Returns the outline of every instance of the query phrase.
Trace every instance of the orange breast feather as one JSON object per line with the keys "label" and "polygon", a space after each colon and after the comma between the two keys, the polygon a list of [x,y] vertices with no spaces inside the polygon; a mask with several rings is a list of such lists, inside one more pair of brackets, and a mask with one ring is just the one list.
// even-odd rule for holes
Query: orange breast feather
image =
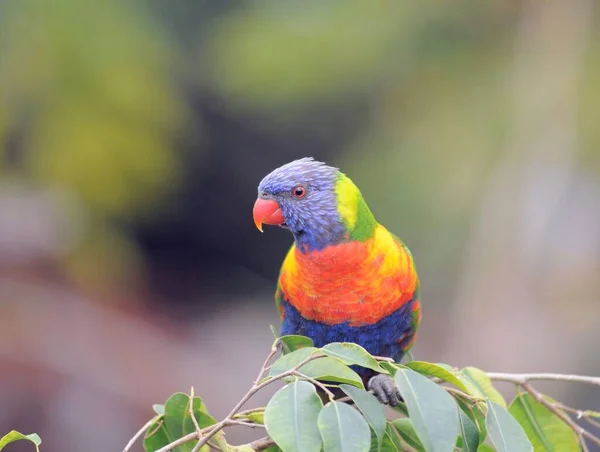
{"label": "orange breast feather", "polygon": [[303,253],[293,246],[283,264],[279,282],[283,298],[297,309],[305,318],[331,325],[347,322],[352,326],[358,326],[371,324],[392,313],[412,298],[418,282],[413,260],[408,251],[380,224],[375,231],[374,237],[364,242],[354,241],[331,246],[319,251]]}

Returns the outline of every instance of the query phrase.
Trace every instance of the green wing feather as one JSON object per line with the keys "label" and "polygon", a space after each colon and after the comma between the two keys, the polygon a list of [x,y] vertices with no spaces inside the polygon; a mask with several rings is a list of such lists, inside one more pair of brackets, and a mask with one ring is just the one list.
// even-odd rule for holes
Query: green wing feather
{"label": "green wing feather", "polygon": [[[414,302],[417,303],[417,307],[412,311],[411,315],[412,319],[411,320],[410,328],[413,337],[420,323],[421,314],[420,299],[420,282],[417,274],[417,282],[414,291],[413,298]],[[414,269],[416,268],[414,258],[410,250],[400,238],[395,235],[396,234],[391,233],[398,246],[402,247],[406,252],[410,258]],[[409,351],[413,344],[415,338],[412,337],[407,343],[404,349],[405,353]]]}

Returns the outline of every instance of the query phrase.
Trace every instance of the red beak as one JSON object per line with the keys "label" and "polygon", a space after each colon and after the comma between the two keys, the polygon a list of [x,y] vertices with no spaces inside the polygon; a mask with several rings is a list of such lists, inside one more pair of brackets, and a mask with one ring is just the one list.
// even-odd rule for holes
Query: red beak
{"label": "red beak", "polygon": [[263,232],[262,226],[263,224],[274,225],[282,225],[285,221],[279,205],[276,201],[258,198],[255,203],[253,210],[254,223],[259,231]]}

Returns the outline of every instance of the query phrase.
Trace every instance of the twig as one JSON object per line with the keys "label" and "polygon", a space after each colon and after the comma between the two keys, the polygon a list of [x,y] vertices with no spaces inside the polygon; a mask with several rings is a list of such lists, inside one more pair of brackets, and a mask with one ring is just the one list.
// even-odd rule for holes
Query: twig
{"label": "twig", "polygon": [[[198,438],[210,432],[214,425],[213,425],[200,429],[199,431],[190,433],[184,436],[156,451],[157,452],[168,452],[181,445]],[[230,420],[223,426],[226,427],[236,425],[244,425],[252,427],[263,427],[262,425],[258,424],[249,423],[241,421],[234,420]],[[218,450],[222,450],[218,445],[214,444],[210,441],[206,443]]]}
{"label": "twig", "polygon": [[274,445],[275,445],[275,443],[271,438],[267,437],[263,437],[263,438],[253,441],[247,445],[255,451],[255,452],[259,452],[264,450]]}
{"label": "twig", "polygon": [[447,386],[442,386],[442,388],[449,392],[453,394],[455,394],[465,399],[470,402],[474,405],[476,405],[479,403],[484,403],[486,400],[483,398],[472,396],[463,392],[464,391]]}
{"label": "twig", "polygon": [[539,403],[543,405],[551,411],[568,425],[577,435],[584,451],[588,451],[585,439],[589,440],[595,444],[600,446],[600,439],[586,430],[574,421],[565,412],[570,412],[576,415],[578,419],[584,418],[589,423],[600,428],[600,423],[592,419],[591,416],[583,411],[568,407],[558,402],[550,402],[528,382],[533,381],[554,381],[577,382],[600,386],[600,377],[584,376],[580,375],[544,373],[518,374],[486,372],[489,377],[493,380],[503,381],[512,383],[522,388],[532,396]]}
{"label": "twig", "polygon": [[600,429],[600,422],[594,420],[593,417],[597,417],[592,414],[596,412],[588,410],[581,410],[574,408],[568,406],[560,402],[554,402],[554,404],[564,411],[569,412],[575,415],[577,419],[584,419],[593,426]]}
{"label": "twig", "polygon": [[311,361],[326,356],[324,355],[312,354],[299,363],[291,369],[281,373],[260,383],[257,382],[261,380],[269,361],[276,352],[278,347],[278,340],[276,340],[268,357],[259,371],[258,378],[250,389],[223,420],[216,424],[201,438],[192,451],[193,452],[198,452],[203,445],[216,433],[227,426],[228,422],[232,421],[234,416],[239,410],[254,394],[273,382],[295,374],[299,368]]}
{"label": "twig", "polygon": [[486,372],[489,377],[493,380],[503,381],[513,383],[527,392],[539,403],[546,407],[564,422],[576,433],[584,451],[588,450],[585,440],[587,439],[595,444],[600,446],[600,438],[587,431],[573,420],[566,412],[570,412],[576,415],[578,419],[584,418],[589,424],[600,427],[600,423],[594,420],[583,411],[574,409],[566,406],[561,403],[549,401],[528,382],[534,381],[554,381],[577,382],[600,386],[600,377],[584,376],[580,375],[544,373],[518,374]]}
{"label": "twig", "polygon": [[246,410],[240,411],[236,414],[236,418],[245,416],[246,418],[249,414],[258,413],[264,413],[265,409],[265,407],[257,407],[259,408],[254,408]]}
{"label": "twig", "polygon": [[269,354],[266,358],[260,370],[257,378],[254,382],[254,385],[257,385],[263,377],[263,376],[267,369],[268,365],[270,361],[277,352],[279,348],[280,344],[280,339],[276,339],[273,344],[271,348],[271,350]]}
{"label": "twig", "polygon": [[[342,397],[336,400],[337,402],[344,403],[353,401],[353,399],[349,396],[344,396],[346,397]],[[366,392],[371,392],[372,394],[372,391],[368,391]]]}
{"label": "twig", "polygon": [[328,396],[330,400],[334,400],[334,395],[332,391],[327,388],[324,384],[310,377],[305,375],[298,371],[294,371],[292,375],[293,375],[306,380],[310,382],[314,385],[323,390]]}
{"label": "twig", "polygon": [[143,435],[146,430],[157,420],[158,416],[156,416],[148,421],[147,423],[143,425],[139,431],[132,437],[125,447],[123,451],[124,452],[128,452],[130,449],[135,443],[140,436]]}
{"label": "twig", "polygon": [[538,380],[557,381],[580,382],[600,386],[600,377],[564,374],[542,373],[516,374],[506,373],[485,372],[493,380],[504,381],[520,385],[522,385],[530,381]]}
{"label": "twig", "polygon": [[178,446],[188,442],[194,439],[198,438],[198,432],[192,432],[178,439],[163,447],[156,451],[154,452],[168,452],[172,450]]}
{"label": "twig", "polygon": [[195,426],[197,432],[200,433],[201,429],[194,415],[193,409],[194,391],[194,387],[192,386],[190,391],[189,402],[189,413]]}
{"label": "twig", "polygon": [[600,422],[598,422],[589,417],[590,416],[584,415],[583,417],[588,423],[597,428],[600,429]]}
{"label": "twig", "polygon": [[255,393],[267,384],[273,380],[268,380],[263,383],[259,383],[262,378],[271,359],[276,354],[280,344],[280,340],[276,339],[272,345],[270,353],[266,358],[251,389],[247,393],[224,420],[216,424],[213,428],[209,430],[208,434],[203,438],[198,434],[199,442],[192,450],[192,452],[198,452],[203,445],[211,439],[214,434],[226,426],[227,422],[233,420],[232,418],[246,401]]}
{"label": "twig", "polygon": [[211,441],[210,441],[207,443],[210,448],[210,449],[218,451],[222,451],[222,448],[218,446],[218,445]]}
{"label": "twig", "polygon": [[265,428],[264,425],[252,422],[243,421],[239,420],[233,420],[228,423],[229,426],[233,426],[235,425],[242,426],[246,426],[252,428]]}
{"label": "twig", "polygon": [[396,363],[394,359],[389,357],[377,356],[373,355],[373,359],[374,358],[378,361],[382,361],[392,363]]}
{"label": "twig", "polygon": [[518,384],[527,392],[539,403],[543,405],[563,421],[578,435],[580,443],[585,447],[585,438],[600,446],[600,439],[586,430],[571,419],[565,412],[561,410],[561,406],[559,404],[548,401],[545,397],[526,381]]}

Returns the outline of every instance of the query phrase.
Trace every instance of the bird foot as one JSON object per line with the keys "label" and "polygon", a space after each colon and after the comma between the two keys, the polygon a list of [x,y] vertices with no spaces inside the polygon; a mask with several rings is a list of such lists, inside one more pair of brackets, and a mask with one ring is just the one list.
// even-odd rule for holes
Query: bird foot
{"label": "bird foot", "polygon": [[403,400],[394,382],[390,376],[382,374],[379,374],[369,379],[367,386],[369,390],[371,390],[380,403],[392,406],[393,407]]}

